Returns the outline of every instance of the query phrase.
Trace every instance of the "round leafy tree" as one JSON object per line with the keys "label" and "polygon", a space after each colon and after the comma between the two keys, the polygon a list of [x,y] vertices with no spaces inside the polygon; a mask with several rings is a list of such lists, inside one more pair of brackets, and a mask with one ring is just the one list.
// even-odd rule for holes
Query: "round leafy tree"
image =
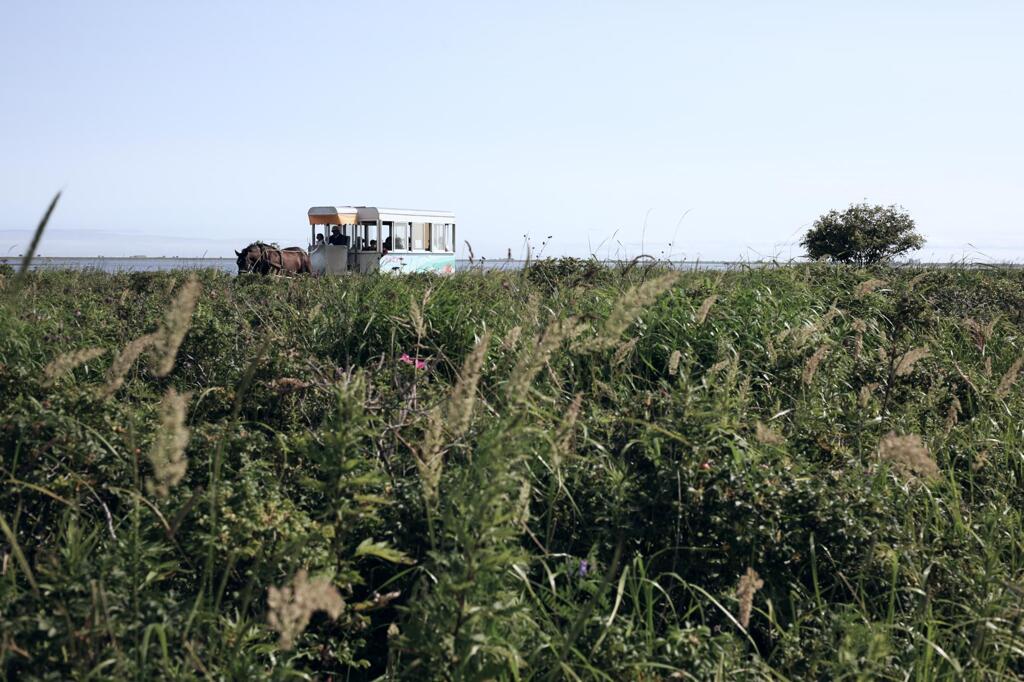
{"label": "round leafy tree", "polygon": [[809,258],[816,259],[827,257],[836,262],[851,263],[862,265],[882,262],[912,250],[920,249],[924,243],[924,238],[916,232],[914,220],[901,207],[873,205],[863,203],[852,205],[843,212],[833,210],[819,217],[801,241]]}

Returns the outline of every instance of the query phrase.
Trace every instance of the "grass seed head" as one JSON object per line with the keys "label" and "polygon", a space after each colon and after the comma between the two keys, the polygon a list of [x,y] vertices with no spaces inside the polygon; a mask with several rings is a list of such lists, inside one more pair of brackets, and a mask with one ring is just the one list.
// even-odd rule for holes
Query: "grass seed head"
{"label": "grass seed head", "polygon": [[477,388],[491,337],[490,332],[485,332],[474,348],[465,359],[457,382],[451,393],[448,403],[448,414],[447,425],[453,437],[457,438],[465,434],[470,425],[473,407],[476,400]]}
{"label": "grass seed head", "polygon": [[558,349],[564,341],[574,339],[585,329],[585,325],[579,324],[573,316],[565,319],[552,321],[532,348],[523,348],[518,361],[511,374],[507,388],[510,399],[514,402],[519,402],[525,399],[531,384],[541,370],[546,364],[554,351]]}
{"label": "grass seed head", "polygon": [[137,338],[127,344],[113,361],[107,373],[107,383],[101,394],[105,397],[112,396],[123,384],[125,376],[143,352],[158,345],[160,341],[160,335],[153,333]]}
{"label": "grass seed head", "polygon": [[283,650],[290,650],[308,624],[313,613],[324,610],[332,619],[338,619],[344,608],[344,601],[339,592],[328,579],[322,578],[309,579],[307,571],[303,569],[295,575],[291,584],[278,588],[270,586],[267,597],[269,626],[279,634],[279,647]]}
{"label": "grass seed head", "polygon": [[778,445],[785,442],[783,436],[767,425],[760,421],[757,421],[755,429],[755,434],[756,440],[760,443],[768,445]]}
{"label": "grass seed head", "polygon": [[668,372],[670,376],[677,376],[682,354],[679,350],[674,350],[670,356],[668,366]]}
{"label": "grass seed head", "polygon": [[644,282],[631,288],[620,296],[597,336],[589,345],[594,351],[616,346],[623,334],[645,309],[655,302],[659,296],[669,290],[680,279],[680,273],[673,271]]}
{"label": "grass seed head", "polygon": [[195,276],[191,276],[181,288],[166,313],[162,328],[158,333],[159,341],[157,348],[160,358],[155,371],[156,376],[163,377],[169,374],[173,368],[177,353],[183,340],[189,329],[194,310],[201,291],[201,285]]}
{"label": "grass seed head", "polygon": [[885,280],[873,278],[860,283],[854,290],[854,294],[856,298],[862,298],[871,292],[885,285],[886,284]]}
{"label": "grass seed head", "polygon": [[695,321],[698,326],[703,325],[711,309],[718,297],[716,294],[711,294],[704,300],[695,315]]}
{"label": "grass seed head", "polygon": [[748,567],[747,571],[740,579],[736,591],[737,598],[739,601],[739,608],[738,619],[742,627],[746,629],[749,625],[752,612],[753,602],[754,596],[757,591],[763,588],[764,582],[753,568]]}
{"label": "grass seed head", "polygon": [[160,405],[158,426],[155,439],[148,456],[153,469],[153,479],[146,484],[150,492],[160,497],[167,497],[171,488],[179,483],[187,469],[187,460],[185,452],[189,439],[189,431],[186,425],[186,415],[188,396],[179,394],[172,388],[167,392]]}
{"label": "grass seed head", "polygon": [[802,375],[802,382],[806,385],[810,385],[817,371],[820,364],[828,354],[830,349],[827,345],[823,344],[813,353],[806,363]]}
{"label": "grass seed head", "polygon": [[998,386],[995,394],[997,398],[1002,398],[1009,394],[1010,391],[1015,383],[1024,364],[1024,356],[1016,359],[1011,366],[1002,377]]}
{"label": "grass seed head", "polygon": [[945,430],[947,434],[956,426],[962,407],[958,397],[954,396],[947,411],[945,426]]}
{"label": "grass seed head", "polygon": [[877,456],[880,460],[890,463],[905,479],[910,480],[916,478],[931,478],[937,476],[939,472],[938,466],[931,457],[926,446],[920,436],[915,434],[899,435],[891,432],[882,438],[878,445]]}
{"label": "grass seed head", "polygon": [[437,501],[441,477],[444,463],[443,458],[444,454],[442,437],[444,429],[444,422],[443,413],[441,407],[436,407],[428,413],[426,429],[421,446],[414,450],[415,461],[424,497],[428,504],[432,505]]}
{"label": "grass seed head", "polygon": [[77,367],[90,361],[106,353],[106,349],[97,347],[77,350],[62,354],[50,362],[43,370],[44,380],[43,385],[47,387],[53,386],[58,380]]}
{"label": "grass seed head", "polygon": [[899,377],[907,375],[911,373],[916,362],[930,355],[929,349],[926,345],[921,347],[912,349],[903,354],[896,362],[895,371],[895,375]]}

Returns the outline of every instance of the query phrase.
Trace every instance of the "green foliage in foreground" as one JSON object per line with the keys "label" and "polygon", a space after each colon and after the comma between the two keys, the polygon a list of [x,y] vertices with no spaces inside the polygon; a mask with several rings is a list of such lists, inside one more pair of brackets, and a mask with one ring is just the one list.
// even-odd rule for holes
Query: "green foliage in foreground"
{"label": "green foliage in foreground", "polygon": [[636,265],[626,273],[583,266],[500,274],[463,273],[446,279],[369,277],[278,280],[200,273],[201,292],[192,312],[186,273],[115,275],[64,272],[32,274],[15,294],[4,276],[0,328],[0,672],[7,679],[754,679],[1011,679],[1023,674],[1024,458],[1022,367],[1024,276],[1017,270],[868,271],[818,266],[672,276]]}

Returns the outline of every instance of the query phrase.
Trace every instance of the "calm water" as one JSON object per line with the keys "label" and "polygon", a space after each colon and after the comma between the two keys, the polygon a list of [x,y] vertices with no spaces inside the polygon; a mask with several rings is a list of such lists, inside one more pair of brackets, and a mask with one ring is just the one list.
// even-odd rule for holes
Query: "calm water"
{"label": "calm water", "polygon": [[[155,258],[137,257],[125,258],[93,257],[37,257],[31,264],[31,270],[91,269],[109,272],[139,272],[188,269],[216,269],[233,274],[237,272],[236,260],[229,258]],[[485,259],[472,262],[465,260],[457,260],[457,269],[464,270],[475,268],[483,268],[489,270],[514,270],[522,268],[526,261],[514,260],[489,260]],[[696,269],[721,270],[757,265],[751,262],[746,264],[708,261],[673,262],[675,268],[690,270]],[[21,258],[0,257],[0,263],[4,263],[18,269],[21,263]]]}

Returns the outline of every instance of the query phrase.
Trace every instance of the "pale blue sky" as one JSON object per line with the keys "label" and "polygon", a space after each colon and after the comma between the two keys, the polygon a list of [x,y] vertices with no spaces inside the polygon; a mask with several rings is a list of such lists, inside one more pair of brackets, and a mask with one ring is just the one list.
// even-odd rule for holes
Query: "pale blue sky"
{"label": "pale blue sky", "polygon": [[551,235],[546,255],[649,251],[690,258],[720,259],[797,256],[799,234],[824,210],[862,200],[905,205],[930,241],[919,257],[1024,260],[1024,87],[1024,1],[614,2],[11,2],[0,6],[0,252],[19,253],[55,189],[66,192],[40,250],[45,255],[225,255],[253,239],[305,244],[307,207],[330,203],[452,209],[459,215],[460,235],[486,256],[520,255],[525,232],[538,243]]}

